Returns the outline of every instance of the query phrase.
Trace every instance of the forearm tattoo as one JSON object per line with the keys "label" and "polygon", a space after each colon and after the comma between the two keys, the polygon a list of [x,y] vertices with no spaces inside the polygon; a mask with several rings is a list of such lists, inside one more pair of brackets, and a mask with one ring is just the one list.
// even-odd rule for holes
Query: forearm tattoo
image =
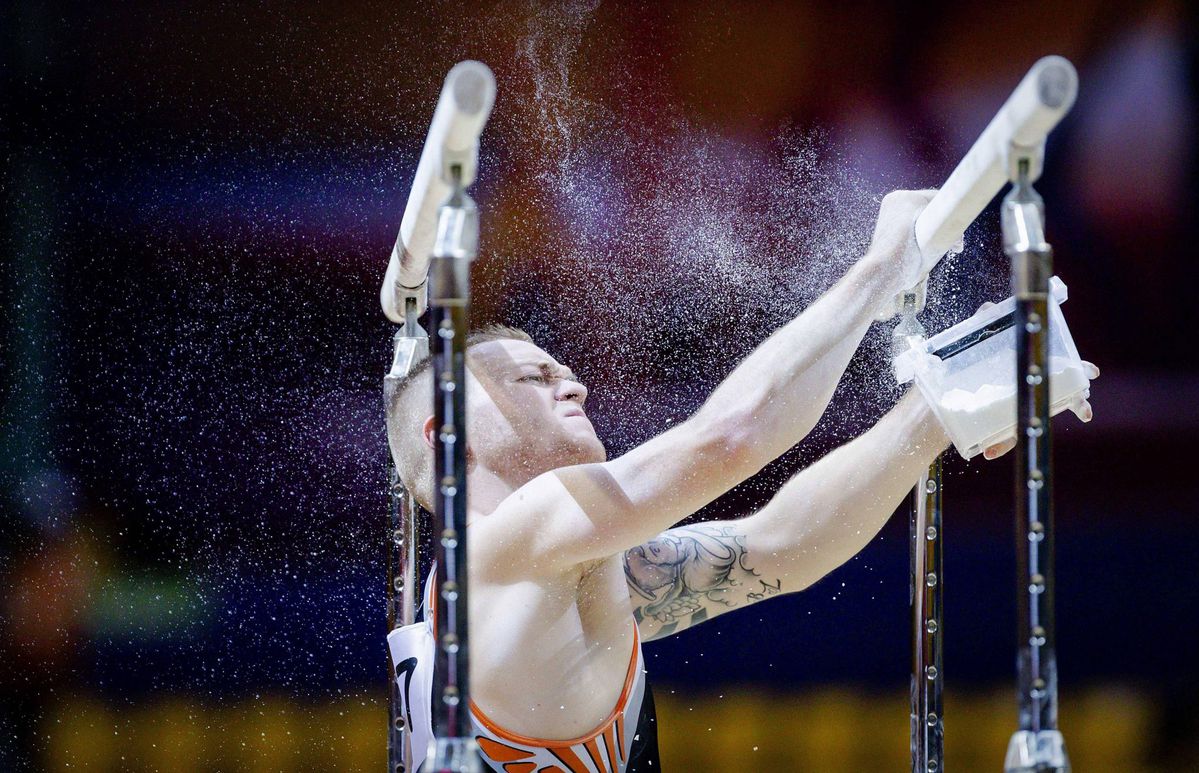
{"label": "forearm tattoo", "polygon": [[648,618],[663,624],[655,636],[663,636],[706,620],[712,607],[736,608],[782,592],[780,578],[769,582],[747,564],[747,552],[743,536],[731,525],[713,526],[701,524],[671,529],[643,545],[625,552],[624,562],[628,585],[646,601],[635,605],[634,613],[639,623]]}

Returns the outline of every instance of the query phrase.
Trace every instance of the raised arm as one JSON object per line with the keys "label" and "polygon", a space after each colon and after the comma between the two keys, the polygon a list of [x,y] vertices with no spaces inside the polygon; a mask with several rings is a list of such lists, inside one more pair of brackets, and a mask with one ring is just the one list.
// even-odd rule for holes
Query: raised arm
{"label": "raised arm", "polygon": [[797,474],[757,514],[735,521],[710,522],[671,529],[625,554],[626,576],[643,639],[662,638],[725,612],[780,594],[802,590],[854,556],[875,536],[932,460],[949,442],[919,394],[911,393],[870,430]]}
{"label": "raised arm", "polygon": [[532,565],[537,571],[551,571],[614,555],[645,542],[745,479],[805,437],[822,414],[840,378],[878,309],[926,270],[913,237],[914,218],[931,197],[931,192],[894,192],[884,199],[870,250],[840,281],[794,320],[778,330],[743,361],[689,420],[612,461],[564,468],[540,476],[510,497],[487,521],[485,529],[504,536],[504,541],[487,540],[491,566]]}

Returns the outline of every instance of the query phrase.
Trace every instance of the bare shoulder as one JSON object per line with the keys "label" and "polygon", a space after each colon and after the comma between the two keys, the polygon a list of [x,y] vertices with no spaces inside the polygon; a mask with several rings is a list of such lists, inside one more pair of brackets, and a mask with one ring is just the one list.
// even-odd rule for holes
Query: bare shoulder
{"label": "bare shoulder", "polygon": [[555,470],[536,477],[506,497],[492,513],[475,518],[471,525],[470,548],[473,574],[499,583],[561,576],[564,571],[572,568],[560,555],[561,533],[566,525],[577,519],[579,507],[558,475],[563,470]]}
{"label": "bare shoulder", "polygon": [[749,605],[784,592],[780,578],[763,576],[756,568],[739,521],[722,521],[675,527],[624,553],[624,569],[635,616],[644,640],[666,637],[731,610]]}
{"label": "bare shoulder", "polygon": [[477,554],[502,573],[512,571],[559,574],[582,565],[620,555],[649,538],[662,527],[652,525],[668,517],[676,521],[710,499],[707,493],[691,502],[678,486],[665,486],[663,466],[626,460],[632,453],[617,460],[561,467],[540,475],[509,495],[491,514],[478,519],[480,537],[486,536],[484,549]]}

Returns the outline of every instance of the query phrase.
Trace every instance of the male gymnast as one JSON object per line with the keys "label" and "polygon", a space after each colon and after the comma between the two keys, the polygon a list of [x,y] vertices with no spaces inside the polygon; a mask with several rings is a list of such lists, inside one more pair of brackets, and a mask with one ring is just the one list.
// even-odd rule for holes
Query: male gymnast
{"label": "male gymnast", "polygon": [[[571,372],[515,328],[492,328],[468,339],[468,460],[471,710],[477,742],[488,764],[498,771],[659,771],[652,701],[646,689],[640,643],[671,634],[770,597],[802,590],[854,556],[875,536],[927,467],[950,442],[921,396],[913,390],[869,430],[792,477],[763,508],[747,517],[671,528],[800,442],[817,423],[870,323],[898,292],[915,285],[933,267],[915,245],[913,223],[933,192],[894,191],[883,199],[870,248],[830,290],[746,357],[691,418],[615,459],[609,459],[584,411],[588,391]],[[426,360],[393,389],[388,404],[388,438],[402,481],[422,507],[433,502],[433,437],[431,373]],[[986,450],[991,459],[1011,445]]]}

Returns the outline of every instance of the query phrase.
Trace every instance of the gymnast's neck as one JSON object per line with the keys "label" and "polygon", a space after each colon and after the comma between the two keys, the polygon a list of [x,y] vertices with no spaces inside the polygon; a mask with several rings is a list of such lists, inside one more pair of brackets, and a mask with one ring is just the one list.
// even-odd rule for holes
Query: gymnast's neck
{"label": "gymnast's neck", "polygon": [[515,480],[508,476],[503,476],[476,463],[468,468],[468,501],[469,509],[468,526],[477,518],[484,517],[494,512],[504,500],[532,478]]}

